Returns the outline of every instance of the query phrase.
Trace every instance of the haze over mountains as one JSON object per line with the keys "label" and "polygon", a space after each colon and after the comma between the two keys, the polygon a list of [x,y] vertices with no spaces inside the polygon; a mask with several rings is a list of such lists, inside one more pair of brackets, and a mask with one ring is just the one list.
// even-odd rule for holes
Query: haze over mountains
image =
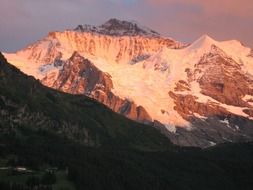
{"label": "haze over mountains", "polygon": [[183,44],[173,39],[164,37],[154,31],[135,22],[121,21],[117,19],[111,19],[100,26],[80,25],[74,29],[61,32],[51,32],[44,38],[13,54],[4,53],[10,63],[21,69],[24,73],[31,75],[40,80],[45,85],[61,91],[73,94],[84,94],[99,101],[115,111],[133,120],[159,128],[172,142],[180,145],[205,147],[224,142],[248,141],[253,139],[253,64],[252,49],[243,46],[240,42],[235,40],[219,42],[206,35],[204,35],[191,44]]}

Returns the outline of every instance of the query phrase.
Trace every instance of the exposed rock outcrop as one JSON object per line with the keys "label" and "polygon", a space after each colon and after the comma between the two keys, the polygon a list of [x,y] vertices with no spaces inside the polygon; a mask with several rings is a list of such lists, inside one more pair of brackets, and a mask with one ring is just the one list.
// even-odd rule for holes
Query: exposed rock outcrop
{"label": "exposed rock outcrop", "polygon": [[103,24],[99,26],[85,25],[80,25],[75,29],[76,31],[87,32],[93,32],[105,35],[122,36],[126,35],[129,36],[140,36],[142,35],[156,37],[160,36],[161,35],[157,32],[146,27],[140,26],[140,24],[135,22],[123,21],[113,18]]}
{"label": "exposed rock outcrop", "polygon": [[[195,146],[206,147],[225,142],[251,141],[253,136],[253,121],[248,118],[253,116],[252,102],[253,82],[253,76],[246,74],[241,65],[239,64],[219,48],[213,44],[209,53],[203,55],[199,62],[195,64],[193,69],[186,69],[187,77],[187,81],[180,80],[176,84],[174,91],[170,91],[169,95],[174,101],[175,105],[174,109],[185,119],[191,123],[190,130],[178,127],[176,129],[176,133],[169,132],[163,125],[156,122],[155,127],[160,129],[164,134],[170,138],[173,143],[188,146]],[[237,110],[238,114],[246,113],[244,117],[234,114],[228,108]],[[199,88],[196,95],[196,83]],[[195,83],[195,87],[191,86]]]}
{"label": "exposed rock outcrop", "polygon": [[[204,55],[200,60],[194,67],[194,70],[187,69],[185,72],[187,72],[188,80],[187,82],[181,80],[176,83],[175,92],[170,91],[169,94],[175,101],[175,109],[185,118],[191,117],[195,113],[204,116],[208,117],[216,115],[221,115],[226,116],[231,113],[220,105],[223,104],[235,106],[240,107],[245,107],[249,108],[244,111],[247,115],[251,116],[252,110],[252,106],[249,101],[245,101],[244,98],[246,95],[253,96],[253,76],[245,74],[241,67],[238,63],[228,56],[221,49],[214,45],[212,45],[210,52]],[[200,93],[204,95],[213,99],[207,102],[203,102],[199,101],[197,95],[191,94],[189,87],[193,81],[198,83],[200,88]],[[179,92],[189,92],[186,94]]]}
{"label": "exposed rock outcrop", "polygon": [[199,82],[202,93],[215,99],[222,103],[230,105],[245,107],[249,105],[241,99],[246,95],[253,95],[253,77],[245,74],[242,70],[240,65],[230,58],[222,55],[218,51],[222,51],[213,45],[212,50],[209,54],[203,56],[203,57],[200,61],[196,66],[196,70],[201,70],[203,73],[201,77],[196,79]]}
{"label": "exposed rock outcrop", "polygon": [[229,114],[229,112],[225,109],[221,107],[217,104],[211,102],[203,103],[198,102],[198,97],[197,97],[190,95],[186,95],[176,94],[171,91],[170,90],[169,94],[175,101],[175,105],[174,109],[184,118],[187,120],[188,120],[196,113],[202,116],[222,115],[225,116]]}
{"label": "exposed rock outcrop", "polygon": [[123,99],[113,94],[112,90],[113,88],[113,83],[111,79],[111,76],[105,73],[100,70],[92,63],[87,59],[86,59],[76,52],[74,52],[70,59],[62,63],[62,69],[57,73],[53,73],[53,76],[49,74],[49,75],[42,79],[41,82],[45,85],[61,91],[73,94],[84,94],[97,100],[102,103],[106,105],[114,111],[124,115],[129,118],[133,120],[139,121],[144,123],[153,121],[152,120],[147,111],[141,106],[137,106],[134,102],[126,99]]}

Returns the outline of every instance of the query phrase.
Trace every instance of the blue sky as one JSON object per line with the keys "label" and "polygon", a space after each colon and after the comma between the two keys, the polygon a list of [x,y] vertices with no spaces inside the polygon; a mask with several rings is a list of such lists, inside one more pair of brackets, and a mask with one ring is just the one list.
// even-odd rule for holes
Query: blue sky
{"label": "blue sky", "polygon": [[157,0],[0,0],[1,4],[0,9],[0,51],[15,51],[45,36],[51,31],[74,28],[79,24],[101,24],[110,18],[117,18],[127,20],[135,20],[157,31],[166,36],[171,37],[179,41],[187,42],[191,42],[203,34],[207,34],[218,40],[237,39],[249,46],[253,47],[253,0]]}

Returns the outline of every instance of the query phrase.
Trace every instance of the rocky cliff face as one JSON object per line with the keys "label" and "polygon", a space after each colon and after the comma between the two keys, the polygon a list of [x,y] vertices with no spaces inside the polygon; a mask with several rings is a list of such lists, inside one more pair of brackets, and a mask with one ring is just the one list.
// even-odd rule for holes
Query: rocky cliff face
{"label": "rocky cliff face", "polygon": [[63,67],[59,72],[55,73],[54,72],[48,75],[41,80],[42,84],[53,88],[61,91],[73,94],[83,94],[92,98],[93,98],[106,105],[114,111],[124,115],[129,118],[138,121],[146,123],[147,122],[152,122],[151,118],[147,112],[142,106],[138,106],[132,101],[118,97],[112,92],[113,86],[113,82],[110,75],[105,73],[100,70],[92,63],[87,59],[86,59],[76,52],[74,52],[70,59],[65,62],[63,61],[59,64],[59,60],[54,64]]}
{"label": "rocky cliff face", "polygon": [[[82,93],[90,94],[94,91],[98,91],[100,90],[104,92],[109,92],[113,86],[112,81],[109,75],[101,71],[93,64],[89,60],[84,58],[76,52],[74,52],[70,59],[66,61],[61,62],[62,69],[59,71],[59,75],[55,76],[57,80],[52,81],[50,77],[46,76],[46,77],[42,79],[42,83],[65,92],[68,92],[74,94],[84,94]],[[58,63],[56,61],[55,65]],[[48,82],[49,79],[50,85]]]}
{"label": "rocky cliff face", "polygon": [[[229,141],[239,141],[243,140],[248,141],[252,138],[253,130],[253,123],[250,119],[253,109],[251,100],[253,87],[253,76],[244,72],[241,65],[239,64],[219,48],[212,44],[210,51],[202,56],[198,63],[194,65],[193,69],[186,69],[187,77],[187,81],[182,80],[178,81],[174,90],[169,92],[170,97],[174,99],[175,105],[174,109],[185,119],[191,122],[194,130],[192,130],[187,132],[182,129],[178,129],[177,133],[181,135],[176,136],[166,133],[174,142],[182,144],[190,144],[193,142],[202,146],[207,146],[209,145]],[[200,89],[198,96],[191,91],[191,86],[193,83],[198,84]],[[206,103],[201,99],[201,95],[208,99]],[[199,136],[205,136],[205,141],[199,140]]]}
{"label": "rocky cliff face", "polygon": [[196,65],[196,70],[204,70],[203,75],[199,78],[197,78],[198,81],[203,94],[211,97],[222,103],[230,105],[238,106],[243,107],[253,107],[242,98],[248,95],[253,96],[253,77],[244,73],[242,69],[241,65],[231,58],[225,55],[226,54],[216,46],[212,46],[211,52],[203,56],[198,65]]}
{"label": "rocky cliff face", "polygon": [[[242,69],[242,65],[239,64],[225,53],[221,49],[212,44],[210,52],[203,55],[198,63],[194,65],[193,69],[186,70],[187,76],[187,81],[178,81],[177,85],[174,90],[174,92],[170,91],[170,96],[175,100],[176,104],[175,109],[179,112],[184,116],[191,115],[191,113],[197,113],[203,116],[222,115],[227,115],[232,113],[227,110],[221,105],[229,105],[242,108],[242,112],[246,113],[247,117],[251,117],[250,114],[253,110],[251,99],[246,97],[253,97],[253,76],[245,73]],[[205,96],[211,98],[209,103],[201,103],[198,99],[200,98],[190,93],[186,94],[186,95],[182,92],[186,91],[190,91],[189,86],[193,83],[199,83],[200,93]]]}
{"label": "rocky cliff face", "polygon": [[28,59],[34,62],[43,63],[53,63],[55,59],[59,59],[63,56],[66,58],[70,57],[73,52],[76,51],[88,57],[97,57],[104,58],[112,62],[121,63],[132,63],[138,60],[143,59],[158,51],[163,47],[174,48],[179,48],[183,45],[169,38],[162,37],[156,32],[146,28],[142,28],[135,23],[124,21],[120,21],[115,19],[111,19],[99,27],[87,25],[79,26],[74,30],[67,30],[63,32],[50,32],[46,38],[37,42],[18,52],[19,55]]}
{"label": "rocky cliff face", "polygon": [[160,35],[159,33],[146,27],[142,26],[138,23],[134,21],[131,22],[127,21],[122,21],[114,18],[109,20],[103,24],[99,26],[85,25],[80,25],[75,29],[76,31],[87,32],[94,32],[99,34],[117,36],[142,36],[159,37]]}

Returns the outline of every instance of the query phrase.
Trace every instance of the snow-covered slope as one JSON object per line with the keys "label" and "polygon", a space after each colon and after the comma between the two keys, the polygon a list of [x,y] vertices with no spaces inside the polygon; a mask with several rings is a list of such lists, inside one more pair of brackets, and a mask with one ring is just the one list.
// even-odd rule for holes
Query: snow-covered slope
{"label": "snow-covered slope", "polygon": [[[245,47],[239,42],[234,40],[232,41],[219,42],[214,40],[205,34],[189,46],[185,48],[178,50],[169,49],[165,48],[158,53],[152,56],[147,60],[142,63],[144,68],[151,70],[157,70],[160,75],[166,76],[166,80],[168,81],[167,86],[169,86],[169,91],[179,91],[178,94],[191,95],[197,97],[198,101],[202,103],[212,102],[218,104],[232,113],[238,115],[251,118],[250,116],[246,114],[242,111],[245,107],[238,107],[231,105],[223,104],[209,96],[202,93],[203,90],[200,87],[200,79],[203,75],[206,70],[210,70],[216,62],[213,58],[216,56],[219,56],[227,61],[226,63],[228,68],[231,66],[228,64],[237,64],[236,72],[241,72],[242,75],[250,78],[247,80],[252,80],[253,72],[253,58],[248,56],[251,50]],[[217,77],[221,77],[224,81],[225,80],[224,76],[226,71],[226,67],[219,62],[217,66],[222,71],[219,73],[217,73]],[[185,90],[176,90],[180,82],[186,86]],[[206,62],[202,67],[195,67],[201,62]],[[190,71],[194,72],[192,77],[189,77]],[[209,83],[212,83],[212,79],[210,79]],[[209,57],[205,56],[211,54]],[[229,73],[233,71],[228,70]]]}
{"label": "snow-covered slope", "polygon": [[[153,121],[154,125],[161,125],[171,132],[183,133],[178,127],[196,130],[196,126],[206,126],[205,130],[210,130],[210,123],[206,122],[211,116],[243,118],[250,122],[253,118],[253,108],[252,104],[253,90],[253,58],[251,49],[244,46],[236,40],[219,42],[206,35],[204,35],[185,48],[181,43],[168,38],[161,37],[158,33],[132,22],[120,21],[113,19],[98,27],[85,25],[72,30],[51,33],[45,38],[14,54],[5,54],[8,60],[26,73],[32,75],[41,80],[43,84],[70,93],[83,93],[97,99],[114,110],[133,119]],[[225,127],[225,134],[231,134],[225,137],[221,136],[213,141],[218,135],[212,131],[209,141],[201,142],[204,146],[231,138],[242,132],[240,126],[238,132],[233,131],[235,127],[228,128],[229,132],[223,122],[216,119],[216,126]],[[96,77],[103,76],[113,83],[108,90],[101,90],[101,79],[97,87],[94,83],[91,92],[85,88],[91,79],[87,76]],[[88,60],[93,66],[84,67],[82,63],[69,64],[74,51]],[[174,141],[185,145],[187,143],[176,137]],[[98,74],[86,75],[87,71],[94,73],[94,67]],[[193,145],[197,142],[198,133],[193,133],[195,139]],[[237,85],[233,89],[233,84]]]}

